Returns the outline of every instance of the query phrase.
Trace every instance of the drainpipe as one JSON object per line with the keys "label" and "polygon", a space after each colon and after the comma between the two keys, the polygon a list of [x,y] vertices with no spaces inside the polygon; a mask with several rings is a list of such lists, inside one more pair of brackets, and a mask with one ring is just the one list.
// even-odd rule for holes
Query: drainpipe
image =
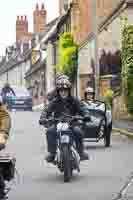
{"label": "drainpipe", "polygon": [[95,63],[95,98],[98,99],[100,94],[100,68],[99,64],[98,49],[98,23],[97,8],[97,0],[93,0],[91,1],[92,5],[92,22],[93,26],[94,42],[94,53],[95,59],[94,57]]}
{"label": "drainpipe", "polygon": [[6,79],[7,83],[9,79],[8,76],[8,69],[7,72],[7,79],[6,77],[7,81]]}
{"label": "drainpipe", "polygon": [[80,75],[79,70],[78,57],[78,48],[76,51],[76,64],[77,70],[76,83],[76,96],[79,97],[80,97]]}

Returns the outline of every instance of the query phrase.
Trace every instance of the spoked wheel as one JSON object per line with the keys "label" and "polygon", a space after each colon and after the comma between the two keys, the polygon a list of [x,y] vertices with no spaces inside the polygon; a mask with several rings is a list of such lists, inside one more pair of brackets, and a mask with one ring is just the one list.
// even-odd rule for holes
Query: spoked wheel
{"label": "spoked wheel", "polygon": [[66,145],[65,144],[62,148],[63,163],[64,169],[64,182],[69,182],[72,176],[72,169],[70,155],[69,147]]}

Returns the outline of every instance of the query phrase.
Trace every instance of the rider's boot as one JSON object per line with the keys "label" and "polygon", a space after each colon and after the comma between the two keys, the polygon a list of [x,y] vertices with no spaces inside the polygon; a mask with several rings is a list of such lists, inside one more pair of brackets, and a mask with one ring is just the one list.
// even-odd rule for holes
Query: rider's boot
{"label": "rider's boot", "polygon": [[49,162],[53,162],[55,158],[56,150],[56,138],[54,132],[50,133],[52,132],[48,133],[47,134],[47,146],[48,152],[45,158],[46,161]]}
{"label": "rider's boot", "polygon": [[84,150],[83,142],[82,141],[78,143],[78,150],[80,157],[81,161],[85,160],[89,160],[89,156]]}
{"label": "rider's boot", "polygon": [[45,158],[46,161],[49,162],[53,162],[55,158],[55,153],[51,153],[49,151]]}

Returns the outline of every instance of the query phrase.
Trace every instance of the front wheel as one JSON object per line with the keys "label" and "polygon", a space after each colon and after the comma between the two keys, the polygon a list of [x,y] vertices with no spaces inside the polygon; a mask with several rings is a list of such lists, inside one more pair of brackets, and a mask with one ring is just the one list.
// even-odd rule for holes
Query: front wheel
{"label": "front wheel", "polygon": [[62,156],[63,160],[64,172],[64,182],[69,182],[71,178],[72,174],[72,169],[70,155],[70,151],[68,145],[64,145],[62,148]]}

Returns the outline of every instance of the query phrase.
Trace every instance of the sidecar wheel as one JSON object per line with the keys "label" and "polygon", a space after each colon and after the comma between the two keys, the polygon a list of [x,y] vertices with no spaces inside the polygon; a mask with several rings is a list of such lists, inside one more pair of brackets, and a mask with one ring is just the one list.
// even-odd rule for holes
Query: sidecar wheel
{"label": "sidecar wheel", "polygon": [[111,136],[112,126],[112,122],[105,130],[105,134],[104,139],[105,147],[110,147],[111,143]]}

